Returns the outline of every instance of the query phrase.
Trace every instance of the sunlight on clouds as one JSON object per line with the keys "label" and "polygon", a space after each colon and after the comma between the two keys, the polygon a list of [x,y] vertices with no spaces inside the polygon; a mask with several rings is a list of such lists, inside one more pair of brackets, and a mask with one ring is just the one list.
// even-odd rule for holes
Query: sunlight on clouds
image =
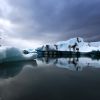
{"label": "sunlight on clouds", "polygon": [[0,0],[0,33],[3,34],[10,34],[8,35],[13,34],[13,28],[17,26],[14,24],[13,23],[10,19],[9,16],[10,16],[12,11],[13,11],[12,7],[9,3],[8,0]]}
{"label": "sunlight on clouds", "polygon": [[35,41],[30,40],[26,40],[21,38],[12,37],[11,33],[12,34],[14,34],[13,29],[15,26],[11,21],[6,19],[0,18],[0,29],[2,40],[3,41],[0,41],[2,45],[15,46],[15,47],[24,48],[35,48],[39,46],[39,43],[41,46],[41,42],[39,41],[33,40]]}
{"label": "sunlight on clouds", "polygon": [[4,37],[3,35],[2,44],[5,45],[17,47],[22,49],[31,48],[35,48],[42,45],[40,41],[36,41],[32,40],[34,41],[31,40],[29,41],[19,38],[10,37],[6,35]]}
{"label": "sunlight on clouds", "polygon": [[0,0],[0,8],[2,15],[2,16],[6,18],[12,11],[12,7],[8,4],[8,0]]}
{"label": "sunlight on clouds", "polygon": [[13,26],[13,25],[9,20],[0,18],[0,26],[2,27],[3,26],[5,28],[12,28]]}
{"label": "sunlight on clouds", "polygon": [[13,29],[15,26],[11,21],[6,19],[0,18],[0,33],[3,34],[9,34],[9,35],[13,34]]}

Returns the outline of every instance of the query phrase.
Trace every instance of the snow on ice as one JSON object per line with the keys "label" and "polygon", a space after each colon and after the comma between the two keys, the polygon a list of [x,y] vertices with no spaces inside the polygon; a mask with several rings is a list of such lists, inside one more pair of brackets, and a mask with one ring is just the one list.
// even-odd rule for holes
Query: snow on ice
{"label": "snow on ice", "polygon": [[[58,42],[54,45],[47,45],[49,46],[49,50],[53,50],[64,51],[70,51],[69,46],[72,46],[76,44],[76,48],[79,48],[80,53],[81,52],[85,52],[98,51],[99,50],[100,52],[100,42],[85,42],[83,38],[77,37],[78,38],[73,38],[66,41],[62,41]],[[43,46],[36,49],[37,50],[44,51],[46,47],[47,46]],[[72,51],[73,51],[72,47],[71,50]]]}

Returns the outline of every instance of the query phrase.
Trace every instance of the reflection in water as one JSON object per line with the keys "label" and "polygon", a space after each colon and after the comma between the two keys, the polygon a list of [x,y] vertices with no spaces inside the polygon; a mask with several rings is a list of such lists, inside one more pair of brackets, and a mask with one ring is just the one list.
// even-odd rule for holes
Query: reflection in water
{"label": "reflection in water", "polygon": [[45,57],[43,58],[39,58],[38,60],[42,62],[44,64],[48,64],[46,65],[50,64],[48,65],[54,65],[61,68],[66,68],[70,70],[73,70],[80,71],[85,67],[91,67],[96,68],[100,68],[100,60],[93,59],[86,57],[88,58],[84,57],[78,58],[79,57],[74,57],[70,58],[72,57],[68,58],[51,58]]}
{"label": "reflection in water", "polygon": [[[74,58],[54,58],[56,59],[50,58],[41,58],[31,61],[20,62],[16,62],[0,64],[0,96],[0,100],[76,100],[96,100],[96,98],[99,98],[98,100],[100,100],[100,73],[100,69],[96,69],[94,70],[88,69],[84,71],[80,72],[74,71],[69,71],[72,70],[81,70],[85,67],[90,67],[99,68],[100,66],[100,61],[98,60],[93,60],[89,58],[78,58],[72,57]],[[46,67],[40,67],[38,66],[43,66],[46,65]],[[50,65],[54,67],[47,67],[48,65],[50,66]],[[71,69],[69,70],[67,70],[63,68]],[[37,68],[29,68],[32,67],[32,66]],[[8,78],[6,79],[1,79],[2,78]],[[9,78],[9,77],[13,77],[14,78]],[[56,68],[59,67],[61,68]]]}
{"label": "reflection in water", "polygon": [[0,78],[7,78],[16,76],[19,72],[20,74],[20,72],[24,66],[25,68],[26,65],[30,65],[34,67],[35,66],[37,66],[36,60],[31,60],[33,61],[27,61],[13,62],[7,62],[9,63],[5,62],[7,63],[0,64]]}
{"label": "reflection in water", "polygon": [[44,58],[37,58],[37,60],[27,61],[15,62],[11,62],[0,64],[0,78],[7,78],[16,76],[23,68],[24,67],[28,67],[26,66],[30,67],[28,66],[33,67],[38,66],[38,67],[42,66],[46,66],[46,67],[51,65],[51,66],[55,67],[54,66],[62,68],[66,68],[70,70],[77,71],[82,71],[83,68],[87,67],[100,68],[100,60],[93,60],[90,58],[84,58],[86,57],[82,58],[75,57],[69,58],[50,58],[46,57]]}

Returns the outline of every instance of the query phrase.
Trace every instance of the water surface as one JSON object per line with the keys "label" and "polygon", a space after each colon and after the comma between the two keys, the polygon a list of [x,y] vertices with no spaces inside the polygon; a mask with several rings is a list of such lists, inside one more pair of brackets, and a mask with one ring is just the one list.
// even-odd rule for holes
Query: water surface
{"label": "water surface", "polygon": [[1,64],[0,67],[0,100],[76,100],[100,100],[100,60],[96,59],[86,58],[37,58],[36,60],[24,62],[16,62]]}

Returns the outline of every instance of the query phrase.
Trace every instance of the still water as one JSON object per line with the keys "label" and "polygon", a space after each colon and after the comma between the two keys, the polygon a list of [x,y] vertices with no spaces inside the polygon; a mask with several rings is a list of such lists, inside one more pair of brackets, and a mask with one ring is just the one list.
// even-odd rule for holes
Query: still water
{"label": "still water", "polygon": [[0,100],[100,100],[100,61],[99,59],[83,58],[38,58],[35,60],[23,62],[19,62],[5,63],[0,65]]}

